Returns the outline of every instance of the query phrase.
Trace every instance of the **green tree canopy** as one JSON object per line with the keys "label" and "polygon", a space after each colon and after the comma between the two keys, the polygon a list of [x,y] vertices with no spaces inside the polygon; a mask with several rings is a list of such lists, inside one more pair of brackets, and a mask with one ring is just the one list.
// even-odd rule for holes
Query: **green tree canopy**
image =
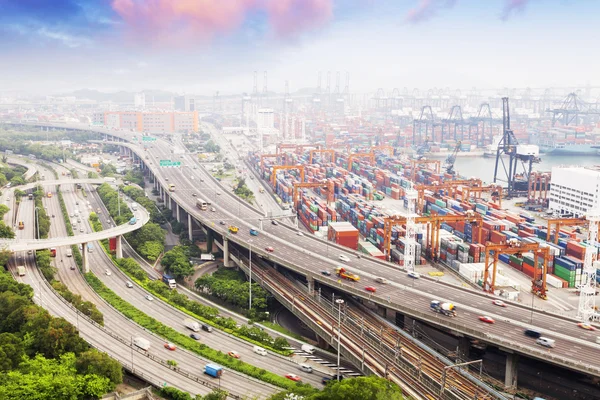
{"label": "green tree canopy", "polygon": [[95,349],[91,349],[82,353],[78,356],[75,364],[78,373],[83,375],[90,374],[94,374],[108,378],[115,385],[122,383],[123,379],[121,365],[115,360],[111,358],[106,354],[98,351]]}

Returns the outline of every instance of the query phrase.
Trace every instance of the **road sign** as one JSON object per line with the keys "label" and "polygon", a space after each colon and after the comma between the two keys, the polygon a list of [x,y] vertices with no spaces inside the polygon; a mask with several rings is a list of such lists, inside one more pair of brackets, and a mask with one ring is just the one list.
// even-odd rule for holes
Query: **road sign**
{"label": "road sign", "polygon": [[142,141],[145,142],[149,142],[156,141],[157,139],[153,137],[147,136],[142,136]]}
{"label": "road sign", "polygon": [[179,161],[164,160],[160,160],[159,162],[159,166],[162,167],[181,167],[181,162]]}

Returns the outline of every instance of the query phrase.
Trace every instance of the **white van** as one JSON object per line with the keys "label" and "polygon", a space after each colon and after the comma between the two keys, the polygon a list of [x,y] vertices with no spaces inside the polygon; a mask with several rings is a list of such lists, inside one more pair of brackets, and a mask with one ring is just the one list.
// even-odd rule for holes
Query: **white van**
{"label": "white van", "polygon": [[551,348],[555,347],[555,340],[553,339],[548,338],[544,337],[539,337],[536,341],[536,343],[546,347],[550,347]]}
{"label": "white van", "polygon": [[387,282],[387,280],[385,278],[381,277],[376,277],[375,280],[377,283],[386,284]]}
{"label": "white van", "polygon": [[307,364],[302,363],[298,365],[303,372],[312,373],[313,371],[313,370],[311,366]]}
{"label": "white van", "polygon": [[253,352],[257,354],[262,356],[266,356],[267,354],[266,350],[263,348],[258,346],[254,346],[253,348]]}
{"label": "white van", "polygon": [[72,257],[72,251],[69,247],[69,249],[67,249],[66,256],[68,257]]}
{"label": "white van", "polygon": [[303,344],[301,347],[301,350],[309,354],[313,354],[315,350],[316,349],[312,346],[307,344]]}

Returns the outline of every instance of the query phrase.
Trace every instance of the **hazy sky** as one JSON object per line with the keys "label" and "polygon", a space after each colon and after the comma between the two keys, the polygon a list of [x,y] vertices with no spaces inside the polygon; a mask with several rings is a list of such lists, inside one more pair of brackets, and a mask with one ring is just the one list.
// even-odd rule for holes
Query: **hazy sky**
{"label": "hazy sky", "polygon": [[449,87],[453,88],[534,87],[600,84],[598,44],[600,37],[600,1],[596,0],[0,0],[0,92],[57,93],[83,88],[114,90],[162,89],[199,94],[251,92],[253,83],[253,70],[259,71],[259,90],[263,90],[263,70],[268,70],[268,89],[282,92],[285,80],[290,80],[290,90],[316,85],[318,72],[323,70],[323,87],[327,70],[332,72],[332,90],[335,85],[335,71],[341,71],[343,90],[345,71],[350,72],[350,91],[373,91],[377,89]]}

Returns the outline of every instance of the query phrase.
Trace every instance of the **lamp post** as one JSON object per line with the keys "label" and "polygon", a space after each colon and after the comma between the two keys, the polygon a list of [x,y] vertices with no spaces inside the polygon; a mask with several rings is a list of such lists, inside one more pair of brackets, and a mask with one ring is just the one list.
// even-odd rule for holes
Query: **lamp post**
{"label": "lamp post", "polygon": [[248,240],[249,246],[249,312],[252,308],[252,286],[251,288],[252,282],[252,240]]}
{"label": "lamp post", "polygon": [[338,305],[338,336],[337,357],[337,380],[339,383],[340,379],[340,355],[341,333],[341,308],[344,301],[343,299],[338,299],[335,301]]}

